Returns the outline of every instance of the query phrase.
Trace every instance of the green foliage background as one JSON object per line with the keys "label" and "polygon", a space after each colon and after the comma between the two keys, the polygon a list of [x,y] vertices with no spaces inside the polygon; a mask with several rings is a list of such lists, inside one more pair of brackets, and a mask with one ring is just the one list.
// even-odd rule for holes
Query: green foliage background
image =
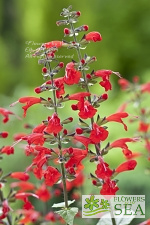
{"label": "green foliage background", "polygon": [[[85,0],[81,1],[69,0],[62,1],[56,0],[26,0],[22,1],[16,0],[0,0],[0,48],[1,52],[0,61],[0,106],[9,108],[8,105],[15,101],[20,97],[34,95],[33,88],[39,85],[43,82],[41,74],[41,67],[37,63],[37,59],[32,58],[29,51],[40,46],[36,43],[42,43],[54,40],[63,40],[63,27],[57,27],[55,22],[61,18],[59,15],[63,7],[67,7],[71,4],[74,10],[80,10],[82,14],[77,25],[78,26],[85,24],[89,25],[89,31],[98,31],[102,34],[103,40],[99,43],[91,43],[86,50],[86,54],[97,56],[97,62],[91,66],[91,69],[109,69],[120,72],[122,76],[130,80],[135,75],[139,75],[142,81],[148,81],[150,76],[150,56],[149,52],[150,46],[150,1],[146,0],[125,0],[92,0]],[[141,159],[135,171],[118,175],[120,191],[117,194],[146,194],[147,200],[146,206],[147,212],[146,218],[150,209],[149,201],[150,203],[149,188],[150,188],[149,175],[144,174],[144,170],[149,164],[147,160]],[[34,106],[30,111],[25,119],[17,122],[13,117],[8,125],[2,127],[6,130],[10,130],[10,137],[9,141],[11,142],[11,135],[15,132],[25,131],[23,127],[24,123],[38,124],[49,115],[49,111],[44,111],[38,106]],[[126,99],[125,95],[121,94],[117,84],[117,78],[113,77],[113,90],[109,97],[109,101],[103,104],[100,110],[101,116],[109,115],[115,112],[119,105]],[[14,156],[5,157],[1,165],[4,166],[6,171],[13,170],[18,170],[21,162],[23,169],[30,163],[24,159],[24,153],[18,148]],[[136,129],[136,125],[130,125],[129,132],[125,133],[120,125],[115,125],[115,133],[114,130],[114,124],[109,126],[110,132],[110,141],[118,138],[118,132],[120,137],[131,137]],[[124,160],[121,152],[116,150],[112,152],[106,158],[108,163],[114,168]],[[59,51],[59,54],[64,56],[69,54],[74,55],[74,59],[77,59],[76,53],[72,50],[69,51],[64,49]],[[72,113],[69,107],[62,111],[62,118],[68,116]],[[88,160],[85,164],[86,170],[85,175],[94,170],[95,166],[89,167]],[[131,149],[144,151],[142,144],[135,144]],[[22,116],[21,105],[14,107],[13,111]],[[93,193],[93,189],[89,188],[90,180],[89,185],[85,186],[84,190],[85,194]],[[97,93],[102,91],[99,86],[96,86]],[[65,58],[65,63],[69,62],[70,58]],[[137,224],[136,220],[131,224]],[[3,144],[8,142],[4,139]],[[80,34],[79,38],[83,37]],[[63,76],[63,70],[61,76]]]}

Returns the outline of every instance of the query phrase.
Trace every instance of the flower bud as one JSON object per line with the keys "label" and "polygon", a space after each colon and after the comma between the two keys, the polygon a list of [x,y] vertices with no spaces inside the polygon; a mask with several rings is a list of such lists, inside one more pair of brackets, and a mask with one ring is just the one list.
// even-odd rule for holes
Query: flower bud
{"label": "flower bud", "polygon": [[61,68],[63,68],[64,67],[64,63],[62,62],[60,62],[58,66]]}
{"label": "flower bud", "polygon": [[70,30],[67,28],[64,29],[64,34],[67,35],[71,34],[70,33]]}
{"label": "flower bud", "polygon": [[91,79],[91,74],[87,74],[86,77],[87,79]]}
{"label": "flower bud", "polygon": [[7,138],[8,136],[8,132],[4,132],[6,131],[2,132],[1,131],[0,136],[3,138]]}
{"label": "flower bud", "polygon": [[75,110],[73,111],[77,110],[78,110],[78,109],[77,105],[73,104],[74,105],[71,105],[72,110]]}
{"label": "flower bud", "polygon": [[47,73],[47,68],[45,67],[43,67],[42,70],[43,73]]}
{"label": "flower bud", "polygon": [[86,25],[83,25],[83,29],[86,31],[90,28]]}
{"label": "flower bud", "polygon": [[40,87],[38,87],[33,90],[38,94],[42,92]]}
{"label": "flower bud", "polygon": [[84,131],[80,128],[76,128],[76,133],[78,134],[82,134],[83,132]]}

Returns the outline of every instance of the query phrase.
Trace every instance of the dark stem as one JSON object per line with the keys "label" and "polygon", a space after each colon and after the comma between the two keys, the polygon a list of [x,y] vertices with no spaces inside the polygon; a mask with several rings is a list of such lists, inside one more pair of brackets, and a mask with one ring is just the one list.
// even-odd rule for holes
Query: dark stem
{"label": "dark stem", "polygon": [[[11,225],[12,225],[12,220],[10,215],[9,214],[8,212],[6,219],[7,217],[8,224]],[[3,202],[5,200],[3,196],[3,193],[0,189],[0,200]]]}
{"label": "dark stem", "polygon": [[[65,207],[68,208],[68,198],[66,184],[66,177],[64,164],[65,163],[61,162],[61,166],[60,164],[62,177],[63,189],[64,197]],[[57,106],[56,95],[56,91],[57,90],[53,89],[53,96],[54,110],[56,114],[57,112]],[[61,141],[60,134],[57,134],[58,142],[58,146],[60,154],[60,159],[64,158],[62,156],[62,152]],[[52,89],[54,86],[54,84],[53,75],[51,75]],[[49,61],[48,65],[49,65],[50,74],[52,71],[51,66]]]}

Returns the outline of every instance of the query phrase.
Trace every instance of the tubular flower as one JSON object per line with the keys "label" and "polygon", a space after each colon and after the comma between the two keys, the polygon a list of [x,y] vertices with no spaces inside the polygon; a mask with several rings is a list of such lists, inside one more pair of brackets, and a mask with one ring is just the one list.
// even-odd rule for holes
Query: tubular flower
{"label": "tubular flower", "polygon": [[95,72],[94,71],[94,75],[97,77],[101,77],[102,79],[102,80],[99,84],[106,89],[104,90],[106,91],[113,89],[112,88],[111,84],[109,80],[110,76],[113,72],[110,70],[99,70]]}
{"label": "tubular flower", "polygon": [[85,35],[85,37],[84,37],[86,41],[91,41],[95,42],[103,40],[102,39],[102,37],[100,33],[95,31],[94,31],[92,32],[91,32]]}
{"label": "tubular flower", "polygon": [[43,183],[35,192],[35,193],[39,198],[41,200],[44,202],[48,201],[51,197],[51,195],[49,191],[46,187],[45,183]]}
{"label": "tubular flower", "polygon": [[112,121],[120,123],[122,123],[124,126],[124,128],[127,132],[127,128],[126,124],[124,124],[124,122],[122,120],[122,118],[124,118],[128,117],[128,113],[124,112],[120,112],[122,113],[116,113],[111,115],[106,118],[106,119],[108,122]]}
{"label": "tubular flower", "polygon": [[40,216],[40,213],[32,209],[28,210],[22,209],[17,211],[19,215],[21,214],[25,217],[23,219],[19,220],[19,224],[23,224],[34,223],[37,221]]}
{"label": "tubular flower", "polygon": [[8,206],[8,201],[6,200],[5,199],[2,203],[2,214],[0,216],[0,222],[2,222],[1,224],[3,224],[3,222],[1,220],[7,217],[8,214],[11,209],[9,205]]}
{"label": "tubular flower", "polygon": [[149,82],[147,83],[146,83],[142,85],[141,86],[140,88],[142,93],[146,92],[150,92],[150,82]]}
{"label": "tubular flower", "polygon": [[74,63],[72,62],[71,62],[67,64],[66,67],[65,71],[64,82],[68,85],[78,84],[81,77],[81,72],[76,70],[74,67]]}
{"label": "tubular flower", "polygon": [[80,93],[76,93],[69,96],[69,100],[75,100],[80,101],[82,99],[91,95],[91,93],[87,92],[78,92]]}
{"label": "tubular flower", "polygon": [[6,155],[14,154],[14,148],[11,146],[7,146],[3,147],[1,150],[0,148],[0,153],[3,154],[8,154]]}
{"label": "tubular flower", "polygon": [[88,145],[91,144],[91,139],[84,136],[78,136],[76,135],[74,136],[75,140],[76,140],[82,143],[86,148],[87,149],[88,149]]}
{"label": "tubular flower", "polygon": [[33,133],[31,134],[30,134],[21,138],[23,140],[27,141],[30,146],[32,144],[37,145],[43,145],[45,140],[42,133]]}
{"label": "tubular flower", "polygon": [[110,144],[110,148],[115,148],[119,147],[123,149],[128,148],[127,144],[125,143],[128,142],[134,142],[139,141],[139,138],[122,138],[120,139],[119,139],[115,141]]}
{"label": "tubular flower", "polygon": [[22,192],[29,191],[30,190],[34,190],[35,188],[35,187],[32,183],[25,181],[21,181],[19,182],[14,182],[10,184],[11,188],[19,187],[19,192],[17,193]]}
{"label": "tubular flower", "polygon": [[77,107],[80,112],[78,114],[82,119],[86,119],[91,118],[95,115],[97,111],[89,102],[89,101],[86,100],[85,102],[83,97],[81,100],[77,105]]}
{"label": "tubular flower", "polygon": [[104,179],[108,177],[111,177],[113,172],[109,167],[109,165],[107,163],[103,162],[99,163],[97,166],[97,170],[95,171],[95,175],[96,174],[98,178]]}
{"label": "tubular flower", "polygon": [[42,47],[49,48],[53,48],[54,47],[59,48],[63,46],[63,42],[61,41],[52,41],[50,42],[49,42],[42,44]]}
{"label": "tubular flower", "polygon": [[137,164],[136,160],[130,160],[128,161],[127,161],[121,164],[116,168],[115,172],[119,173],[122,172],[131,170],[135,170],[133,169],[135,168]]}
{"label": "tubular flower", "polygon": [[93,128],[90,134],[90,137],[89,137],[91,140],[91,142],[96,143],[94,144],[101,142],[99,141],[104,141],[108,136],[108,131],[102,127],[98,126],[95,122],[93,125]]}
{"label": "tubular flower", "polygon": [[105,179],[101,190],[100,193],[102,195],[115,195],[116,193],[119,189],[117,186],[115,181],[111,180],[109,179],[111,178],[106,178],[108,179]]}
{"label": "tubular flower", "polygon": [[6,123],[9,119],[9,115],[14,115],[14,113],[6,109],[2,108],[0,108],[0,113],[3,117],[4,115],[3,123]]}
{"label": "tubular flower", "polygon": [[119,85],[120,85],[122,90],[125,90],[129,88],[131,84],[130,83],[129,81],[123,78],[122,78],[118,80]]}
{"label": "tubular flower", "polygon": [[56,168],[55,168],[51,166],[48,166],[46,170],[44,172],[45,184],[49,186],[53,186],[57,181],[58,183],[59,178],[60,180],[61,174]]}
{"label": "tubular flower", "polygon": [[147,124],[141,121],[139,124],[138,132],[139,131],[140,132],[144,132],[145,134],[148,130],[150,126],[150,124]]}
{"label": "tubular flower", "polygon": [[34,97],[30,97],[26,96],[28,97],[23,97],[21,98],[16,102],[10,105],[13,106],[17,103],[19,102],[20,103],[25,103],[26,105],[21,108],[24,110],[24,118],[26,115],[26,113],[29,107],[35,104],[40,103],[41,103],[42,100],[39,98]]}
{"label": "tubular flower", "polygon": [[29,179],[29,175],[27,173],[23,172],[13,172],[12,174],[11,172],[11,176],[10,174],[11,178],[18,179],[22,181],[27,181]]}
{"label": "tubular flower", "polygon": [[60,120],[56,113],[54,113],[49,119],[47,127],[44,129],[45,132],[50,133],[56,133],[56,134],[60,132],[63,128],[63,127],[60,122]]}
{"label": "tubular flower", "polygon": [[[67,168],[76,166],[74,167],[78,167],[78,166],[83,159],[87,156],[87,151],[85,150],[80,149],[76,148],[72,148],[72,152],[73,151],[70,158],[65,164],[66,169]],[[65,152],[65,150],[67,151],[68,149],[64,149]]]}

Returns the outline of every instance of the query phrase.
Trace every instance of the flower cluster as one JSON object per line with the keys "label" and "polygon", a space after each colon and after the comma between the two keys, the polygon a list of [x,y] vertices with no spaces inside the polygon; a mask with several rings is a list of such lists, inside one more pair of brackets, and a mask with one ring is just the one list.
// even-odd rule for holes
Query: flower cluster
{"label": "flower cluster", "polygon": [[[37,62],[43,65],[42,70],[42,76],[47,81],[35,88],[35,93],[38,95],[46,91],[50,94],[47,98],[30,96],[22,97],[10,106],[14,106],[17,103],[23,104],[22,108],[24,112],[23,115],[25,117],[28,109],[36,104],[41,105],[50,110],[49,118],[43,118],[39,125],[33,127],[31,132],[27,134],[24,133],[15,135],[15,144],[22,141],[26,143],[24,148],[26,156],[32,156],[32,163],[22,172],[14,172],[9,175],[13,179],[18,179],[20,182],[13,182],[10,186],[19,188],[14,198],[21,200],[23,203],[22,209],[18,212],[24,216],[18,223],[25,224],[31,222],[35,222],[38,220],[55,221],[56,217],[60,220],[60,216],[56,215],[51,211],[47,212],[43,220],[41,213],[36,211],[29,198],[33,197],[44,202],[52,198],[49,189],[55,187],[56,184],[60,185],[59,191],[63,193],[64,197],[63,210],[56,212],[68,222],[68,218],[65,216],[68,211],[72,209],[68,200],[68,191],[83,184],[84,179],[83,174],[83,160],[90,157],[90,162],[96,162],[95,174],[91,174],[91,183],[95,186],[100,187],[100,195],[115,195],[119,189],[115,177],[122,172],[132,170],[136,167],[137,163],[132,157],[132,152],[128,147],[127,143],[139,140],[135,138],[124,138],[116,140],[111,143],[108,142],[109,132],[106,124],[113,122],[121,123],[123,129],[127,130],[127,126],[123,120],[129,116],[124,110],[104,117],[100,117],[101,112],[100,105],[108,99],[107,91],[112,90],[111,79],[111,75],[114,74],[121,78],[120,74],[111,70],[103,69],[89,72],[90,64],[96,62],[96,57],[85,54],[82,56],[81,50],[85,49],[91,42],[97,42],[102,41],[102,37],[100,33],[96,31],[92,31],[88,32],[89,28],[88,25],[83,25],[76,28],[74,26],[81,14],[79,11],[72,11],[71,6],[61,12],[61,16],[65,18],[56,22],[58,26],[64,25],[69,27],[64,27],[64,36],[72,37],[73,41],[52,41],[42,44],[41,47],[35,50],[33,56],[41,57]],[[127,160],[114,169],[110,168],[109,165],[105,160],[105,156],[112,148],[120,148]],[[59,48],[64,48],[76,50],[79,58],[65,64],[56,60],[56,54]],[[66,102],[70,102],[70,110],[78,111],[79,123],[78,127],[73,123],[74,119],[72,115],[62,120],[58,109]],[[34,175],[37,179],[42,180],[42,184],[37,188],[33,184],[29,182],[30,173]],[[90,86],[95,84],[99,83],[98,88],[102,89],[104,93],[99,95],[90,92]],[[5,146],[1,151],[2,153],[13,154],[13,146]],[[82,91],[71,93],[66,92],[68,86],[73,90],[74,84],[84,91]],[[5,112],[1,113],[5,116],[4,123],[8,118],[9,111]],[[77,214],[78,209],[74,208],[75,212],[73,217]],[[78,41],[77,37],[83,33],[83,35]],[[60,72],[64,76],[58,77]],[[73,130],[68,126],[71,123]],[[6,133],[2,133],[1,136],[6,136]],[[75,192],[73,197],[78,198]]]}

